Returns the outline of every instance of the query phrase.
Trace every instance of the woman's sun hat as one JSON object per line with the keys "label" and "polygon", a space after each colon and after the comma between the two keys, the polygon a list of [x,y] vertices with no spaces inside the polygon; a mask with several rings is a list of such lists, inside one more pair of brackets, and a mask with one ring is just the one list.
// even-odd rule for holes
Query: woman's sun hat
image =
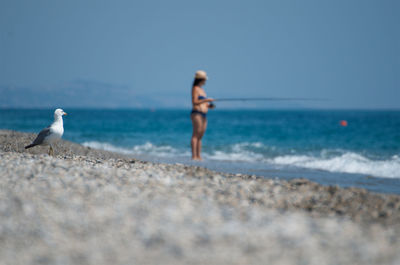
{"label": "woman's sun hat", "polygon": [[197,72],[196,70],[195,77],[197,79],[203,79],[208,80],[208,78],[206,72],[202,70],[198,70]]}

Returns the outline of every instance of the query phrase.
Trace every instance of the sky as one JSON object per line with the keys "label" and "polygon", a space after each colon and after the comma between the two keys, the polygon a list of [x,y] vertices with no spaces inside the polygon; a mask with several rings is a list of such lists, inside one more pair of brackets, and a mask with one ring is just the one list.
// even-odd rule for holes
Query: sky
{"label": "sky", "polygon": [[238,104],[220,103],[219,107],[290,107],[354,109],[400,109],[400,1],[392,0],[303,0],[247,1],[225,0],[116,1],[46,0],[0,0],[0,107],[45,107],[60,104],[64,107],[190,107],[190,94],[194,71],[201,69],[207,71],[209,79],[205,88],[208,96],[215,98],[228,97],[301,97],[326,98],[328,101],[280,103],[260,102],[249,102]]}

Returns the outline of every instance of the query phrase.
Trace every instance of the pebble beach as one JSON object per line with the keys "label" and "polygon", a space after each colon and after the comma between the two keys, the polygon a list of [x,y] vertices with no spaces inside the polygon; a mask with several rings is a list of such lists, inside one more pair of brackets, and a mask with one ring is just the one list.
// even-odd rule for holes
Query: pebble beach
{"label": "pebble beach", "polygon": [[36,135],[12,131],[2,130],[0,134],[0,264],[242,264],[400,264],[400,196],[396,195],[374,193],[358,188],[343,188],[319,185],[306,179],[283,180],[242,174],[230,174],[212,171],[199,167],[176,164],[151,163],[119,154],[86,147],[62,139],[55,147],[55,157],[47,156],[47,147],[36,147],[25,151],[24,146],[30,143]]}

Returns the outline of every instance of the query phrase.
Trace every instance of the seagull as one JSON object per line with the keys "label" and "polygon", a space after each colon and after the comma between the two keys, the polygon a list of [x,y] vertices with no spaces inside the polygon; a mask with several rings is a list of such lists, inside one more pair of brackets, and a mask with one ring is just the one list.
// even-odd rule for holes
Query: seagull
{"label": "seagull", "polygon": [[35,146],[40,145],[50,146],[49,153],[49,155],[54,155],[54,151],[52,147],[52,143],[61,138],[63,134],[64,130],[63,125],[63,120],[62,116],[68,114],[61,109],[56,109],[54,113],[54,122],[49,126],[40,131],[40,132],[36,138],[30,145],[24,147],[27,149]]}

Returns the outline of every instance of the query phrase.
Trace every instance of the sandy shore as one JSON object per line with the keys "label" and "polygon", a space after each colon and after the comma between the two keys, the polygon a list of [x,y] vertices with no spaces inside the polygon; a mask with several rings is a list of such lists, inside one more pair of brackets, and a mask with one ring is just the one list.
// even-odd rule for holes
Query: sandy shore
{"label": "sandy shore", "polygon": [[0,131],[0,264],[7,264],[352,264],[400,264],[400,196],[374,193],[355,188],[349,189],[322,186],[303,179],[289,181],[266,179],[253,176],[218,173],[197,167],[151,163],[104,151],[95,150],[62,140],[56,147],[56,157],[46,156],[47,148],[38,147],[26,151],[22,148],[33,139],[34,135],[8,131]]}

